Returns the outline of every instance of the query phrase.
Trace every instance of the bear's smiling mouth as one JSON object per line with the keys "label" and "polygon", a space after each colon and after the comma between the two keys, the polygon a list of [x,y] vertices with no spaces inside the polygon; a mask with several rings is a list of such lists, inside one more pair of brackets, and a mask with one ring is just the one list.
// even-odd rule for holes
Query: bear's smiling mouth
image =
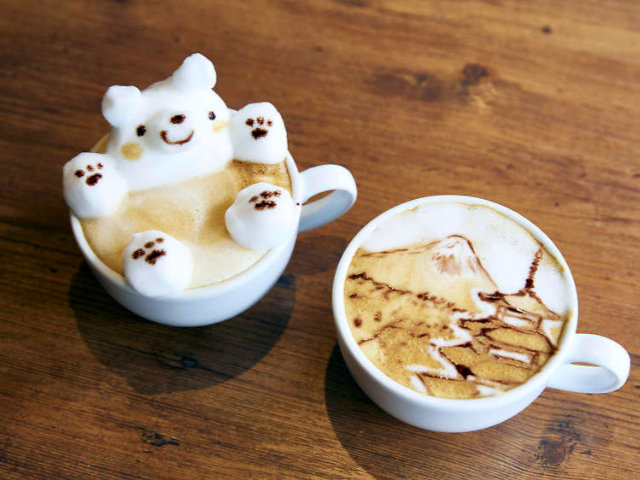
{"label": "bear's smiling mouth", "polygon": [[188,136],[183,139],[173,141],[168,138],[168,131],[164,130],[160,132],[160,136],[163,141],[167,144],[172,145],[182,145],[189,142],[192,138],[194,134],[194,133],[193,129]]}

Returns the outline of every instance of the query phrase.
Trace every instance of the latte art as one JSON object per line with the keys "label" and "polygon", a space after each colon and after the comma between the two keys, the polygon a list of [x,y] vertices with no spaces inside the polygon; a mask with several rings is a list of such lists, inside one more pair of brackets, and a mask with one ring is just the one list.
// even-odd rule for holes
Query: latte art
{"label": "latte art", "polygon": [[[102,111],[112,130],[91,152],[81,152],[63,166],[63,191],[66,202],[77,219],[92,250],[107,268],[122,276],[132,288],[145,297],[175,296],[186,289],[212,285],[229,279],[251,268],[271,249],[286,246],[296,231],[300,204],[293,200],[288,169],[288,148],[285,124],[278,110],[269,102],[251,103],[236,111],[230,110],[214,90],[217,78],[213,62],[198,53],[188,56],[171,76],[142,90],[134,86],[110,86],[103,98]],[[152,254],[153,262],[137,260],[149,258],[142,247],[166,236],[168,240],[164,248]],[[277,199],[264,198],[252,207],[245,197],[247,191],[254,192],[249,196],[277,191]]]}
{"label": "latte art", "polygon": [[[471,398],[498,394],[523,383],[540,370],[557,348],[565,320],[570,313],[562,295],[566,286],[566,276],[557,260],[519,224],[488,207],[447,202],[439,204],[429,204],[393,217],[369,235],[353,257],[345,284],[345,312],[355,339],[364,353],[381,371],[396,381],[420,393],[447,398]],[[413,243],[401,245],[404,232]],[[377,251],[365,248],[374,245]]]}

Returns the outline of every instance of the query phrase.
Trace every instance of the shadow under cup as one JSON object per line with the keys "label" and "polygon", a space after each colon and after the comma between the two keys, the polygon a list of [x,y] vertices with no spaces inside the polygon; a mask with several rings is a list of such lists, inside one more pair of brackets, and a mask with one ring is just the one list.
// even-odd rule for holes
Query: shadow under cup
{"label": "shadow under cup", "polygon": [[[393,416],[409,424],[429,430],[445,432],[466,432],[493,426],[510,418],[524,409],[537,398],[547,386],[568,391],[588,393],[606,393],[620,388],[628,377],[630,362],[629,354],[617,343],[607,338],[595,335],[577,334],[578,304],[576,287],[568,265],[555,245],[539,228],[522,216],[501,205],[474,197],[446,195],[421,198],[397,206],[381,214],[364,227],[354,238],[345,251],[338,266],[333,285],[333,308],[339,346],[346,363],[355,380],[367,395],[381,408]],[[419,206],[446,202],[486,206],[514,221],[532,235],[557,261],[567,274],[569,312],[556,351],[538,371],[523,383],[498,395],[469,399],[451,399],[432,396],[415,391],[393,380],[376,367],[360,348],[350,329],[345,312],[344,292],[347,273],[357,250],[377,227],[394,216]],[[573,362],[587,363],[594,366],[572,365]]]}
{"label": "shadow under cup", "polygon": [[[119,303],[129,310],[146,319],[171,326],[201,326],[216,323],[230,318],[251,307],[265,295],[279,278],[289,261],[296,241],[297,233],[321,226],[338,218],[351,208],[356,199],[357,191],[353,176],[346,168],[336,165],[324,165],[312,168],[300,173],[291,155],[287,154],[285,161],[291,181],[293,201],[297,203],[295,221],[298,227],[285,243],[268,251],[264,256],[247,270],[223,282],[183,291],[173,295],[150,297],[140,294],[125,281],[124,277],[107,267],[95,254],[85,238],[80,220],[71,212],[71,225],[74,236],[91,270],[104,289]],[[305,204],[309,198],[326,191],[333,191],[322,199]]]}

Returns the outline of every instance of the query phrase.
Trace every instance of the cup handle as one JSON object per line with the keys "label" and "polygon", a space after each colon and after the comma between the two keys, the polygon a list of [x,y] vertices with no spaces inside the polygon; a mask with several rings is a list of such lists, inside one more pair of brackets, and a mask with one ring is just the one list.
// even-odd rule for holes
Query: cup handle
{"label": "cup handle", "polygon": [[[627,351],[619,344],[609,338],[590,334],[577,334],[568,356],[567,363],[563,365],[554,373],[547,385],[552,388],[574,392],[585,393],[607,393],[618,389],[626,382],[630,369],[630,357]],[[572,362],[579,362],[592,364],[594,366],[580,365],[573,365]]]}
{"label": "cup handle", "polygon": [[320,193],[334,190],[331,194],[302,206],[299,227],[299,231],[302,232],[322,226],[340,217],[350,209],[357,197],[357,188],[352,174],[342,166],[329,164],[311,168],[306,170],[300,174],[302,189],[302,203],[306,202],[309,198]]}

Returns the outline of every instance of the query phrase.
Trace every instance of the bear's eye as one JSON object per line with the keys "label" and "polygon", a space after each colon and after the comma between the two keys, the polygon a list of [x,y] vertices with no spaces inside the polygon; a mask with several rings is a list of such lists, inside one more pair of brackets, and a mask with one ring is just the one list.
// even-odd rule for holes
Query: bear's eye
{"label": "bear's eye", "polygon": [[137,136],[142,137],[146,132],[146,127],[143,125],[139,125],[136,130]]}
{"label": "bear's eye", "polygon": [[216,116],[214,112],[213,111],[209,111],[208,114],[208,118],[211,120],[215,120]]}

